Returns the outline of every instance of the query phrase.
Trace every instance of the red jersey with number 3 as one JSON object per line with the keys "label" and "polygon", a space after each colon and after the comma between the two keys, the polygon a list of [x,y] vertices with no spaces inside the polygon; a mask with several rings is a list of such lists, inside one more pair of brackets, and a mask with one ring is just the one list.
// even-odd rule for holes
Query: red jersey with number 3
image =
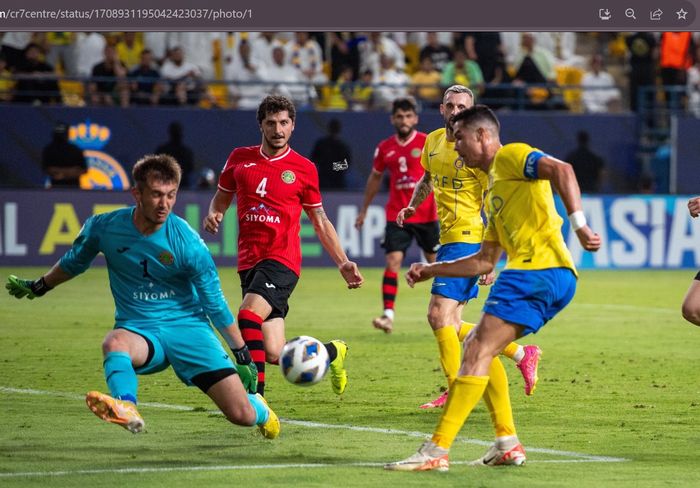
{"label": "red jersey with number 3", "polygon": [[[389,197],[386,207],[386,216],[387,222],[395,222],[397,215],[401,209],[408,206],[416,186],[423,177],[425,172],[420,161],[423,148],[427,135],[421,132],[415,131],[407,141],[399,141],[395,135],[380,142],[375,150],[373,168],[379,172],[389,171]],[[435,200],[431,192],[411,218],[407,219],[406,223],[425,223],[438,221]]]}
{"label": "red jersey with number 3", "polygon": [[253,267],[262,260],[273,259],[285,265],[299,275],[301,270],[300,220],[302,208],[322,207],[322,203],[316,166],[310,161],[289,148],[282,154],[273,157],[267,156],[260,145],[233,149],[219,178],[218,188],[222,191],[236,193],[239,229],[238,248],[238,270],[242,271]]}

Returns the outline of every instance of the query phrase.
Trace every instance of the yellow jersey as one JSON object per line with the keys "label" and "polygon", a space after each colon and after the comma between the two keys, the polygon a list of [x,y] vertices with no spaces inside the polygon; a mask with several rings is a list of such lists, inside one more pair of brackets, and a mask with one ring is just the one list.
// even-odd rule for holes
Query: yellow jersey
{"label": "yellow jersey", "polygon": [[483,237],[484,225],[481,213],[483,202],[483,196],[487,188],[487,175],[483,171],[467,167],[454,148],[454,142],[446,141],[446,128],[441,128],[430,133],[427,137],[421,159],[422,166],[431,176],[440,224],[440,244],[446,244],[455,242],[480,243]]}
{"label": "yellow jersey", "polygon": [[502,147],[497,151],[489,172],[489,189],[486,199],[486,207],[488,222],[484,240],[497,241],[507,254],[507,261],[505,269],[533,270],[564,267],[570,269],[577,275],[572,257],[565,244],[561,229],[563,220],[556,211],[551,185],[548,180],[529,178],[528,174],[532,172],[537,159],[544,153],[524,143],[511,143]]}

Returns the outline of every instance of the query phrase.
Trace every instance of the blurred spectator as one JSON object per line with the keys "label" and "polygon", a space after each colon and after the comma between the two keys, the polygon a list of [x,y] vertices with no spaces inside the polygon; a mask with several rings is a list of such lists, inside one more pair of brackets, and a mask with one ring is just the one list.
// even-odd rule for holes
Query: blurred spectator
{"label": "blurred spectator", "polygon": [[395,66],[394,58],[383,53],[380,57],[380,66],[379,70],[375,72],[373,81],[374,85],[374,100],[376,105],[382,108],[388,109],[396,98],[406,97],[408,94],[408,87],[410,80],[405,72]]}
{"label": "blurred spectator", "polygon": [[629,59],[629,68],[630,108],[636,112],[639,108],[640,96],[648,102],[652,102],[654,97],[650,90],[644,90],[655,85],[655,80],[657,49],[657,41],[653,34],[648,32],[637,32],[626,38],[626,41],[630,56]]}
{"label": "blurred spectator", "polygon": [[331,119],[327,125],[327,135],[317,140],[314,145],[311,154],[311,159],[316,165],[318,170],[320,190],[331,190],[344,189],[347,187],[346,180],[346,171],[351,161],[351,151],[349,145],[340,137],[341,127],[340,121],[336,119]]}
{"label": "blurred spectator", "polygon": [[273,64],[273,57],[272,52],[274,47],[282,47],[283,45],[276,37],[276,33],[272,32],[261,32],[259,36],[251,42],[251,50],[252,62],[257,66],[264,69]]}
{"label": "blurred spectator", "polygon": [[336,80],[341,76],[341,72],[348,66],[352,69],[352,80],[356,80],[359,76],[359,55],[358,44],[365,39],[360,37],[356,33],[350,32],[330,32],[328,34],[331,47],[330,55],[331,71],[331,79]]}
{"label": "blurred spectator", "polygon": [[337,80],[327,89],[327,93],[324,98],[324,107],[329,110],[346,110],[351,107],[349,102],[352,98],[353,86],[353,72],[352,67],[346,66],[344,70],[341,71]]}
{"label": "blurred spectator", "polygon": [[[428,37],[431,32],[408,32],[408,42],[417,46],[421,49],[426,46],[429,42]],[[437,43],[450,47],[453,43],[454,37],[454,32],[435,32],[437,39]]]}
{"label": "blurred spectator", "polygon": [[696,46],[695,64],[688,69],[687,78],[687,85],[688,107],[689,111],[695,115],[695,117],[700,117],[700,46]]}
{"label": "blurred spectator", "polygon": [[516,74],[513,79],[526,84],[543,84],[555,81],[554,62],[554,55],[549,51],[536,45],[535,36],[531,33],[523,33],[521,37],[521,48],[520,53],[515,62]]}
{"label": "blurred spectator", "polygon": [[123,63],[118,59],[116,51],[113,46],[107,45],[104,49],[104,60],[93,67],[92,72],[92,77],[88,85],[88,89],[92,105],[114,106],[115,98],[119,101],[120,106],[124,107],[128,106],[129,98],[128,86],[126,77],[127,71]]}
{"label": "blurred spectator", "polygon": [[286,56],[289,63],[299,71],[304,79],[311,83],[318,84],[326,83],[329,80],[323,71],[323,61],[321,48],[317,41],[311,38],[308,32],[295,32],[294,36],[294,40],[285,45]]}
{"label": "blurred spectator", "polygon": [[181,48],[186,58],[191,63],[197,66],[199,71],[199,77],[205,81],[209,81],[215,79],[214,55],[214,47],[213,42],[216,34],[211,32],[170,32],[168,38],[168,46],[171,48],[177,47]]}
{"label": "blurred spectator", "polygon": [[185,55],[182,47],[176,46],[170,50],[168,59],[163,63],[160,73],[162,79],[168,82],[167,87],[161,101],[166,104],[189,105],[196,105],[202,97],[203,86],[201,76],[201,72],[198,66],[190,62],[185,60]]}
{"label": "blurred spectator", "polygon": [[619,111],[620,107],[621,95],[612,76],[604,68],[602,55],[598,54],[594,54],[591,58],[590,65],[590,71],[586,72],[583,77],[581,82],[581,86],[583,90],[583,102],[585,110],[590,113],[603,113],[613,111]]}
{"label": "blurred spectator", "polygon": [[75,33],[71,32],[47,32],[45,36],[46,52],[46,62],[52,66],[57,72],[60,66],[61,72],[67,76],[76,76],[76,70]]}
{"label": "blurred spectator", "polygon": [[107,44],[105,37],[101,33],[95,32],[89,32],[85,33],[77,33],[75,44],[76,60],[76,69],[78,77],[87,78],[91,76],[93,67],[104,59],[104,51]]}
{"label": "blurred spectator", "polygon": [[488,83],[492,82],[496,77],[500,75],[499,71],[503,69],[505,63],[504,58],[503,49],[499,32],[471,32],[465,34],[463,42],[463,47],[469,59],[478,63],[482,73],[484,81]]}
{"label": "blurred spectator", "polygon": [[42,169],[48,175],[51,187],[80,188],[79,180],[81,175],[86,173],[88,167],[82,150],[78,146],[68,141],[68,126],[63,123],[59,123],[54,127],[53,132],[52,141],[42,149]]}
{"label": "blurred spectator", "polygon": [[[659,62],[661,79],[664,87],[674,87],[686,85],[687,79],[687,71],[693,64],[693,59],[695,48],[691,32],[665,32],[661,34]],[[673,109],[677,109],[681,107],[681,98],[683,93],[679,91],[665,90],[666,94],[666,102],[669,107]]]}
{"label": "blurred spectator", "polygon": [[372,70],[375,74],[382,68],[381,57],[383,56],[393,61],[394,69],[403,72],[405,68],[405,56],[403,51],[396,42],[380,32],[370,32],[366,40],[358,46],[360,57],[360,69],[363,71],[368,69]]}
{"label": "blurred spectator", "polygon": [[42,53],[38,44],[31,43],[26,47],[24,60],[16,67],[15,77],[16,79],[14,101],[20,103],[56,103],[60,101],[60,92],[55,73],[53,67],[42,61]]}
{"label": "blurred spectator", "polygon": [[599,193],[605,168],[605,163],[603,159],[589,148],[590,136],[587,131],[579,131],[577,134],[577,147],[570,153],[566,156],[565,161],[571,163],[573,167],[582,193]]}
{"label": "blurred spectator", "polygon": [[426,35],[426,45],[420,50],[419,59],[422,60],[427,56],[431,59],[434,69],[441,73],[446,66],[452,59],[453,55],[452,51],[448,45],[441,44],[437,32],[428,32]]}
{"label": "blurred spectator", "polygon": [[154,154],[166,154],[175,158],[182,168],[181,188],[185,189],[189,188],[191,175],[194,168],[194,157],[192,149],[183,143],[184,133],[182,124],[176,121],[170,123],[168,127],[168,132],[169,138],[167,142],[157,147]]}
{"label": "blurred spectator", "polygon": [[297,108],[303,107],[308,105],[310,100],[310,87],[299,71],[287,61],[285,51],[282,46],[277,46],[272,49],[272,62],[268,67],[263,70],[263,78],[269,85],[268,91],[291,98],[297,106]]}
{"label": "blurred spectator", "polygon": [[143,35],[144,47],[152,52],[155,61],[160,67],[167,57],[167,32],[144,32]]}
{"label": "blurred spectator", "polygon": [[481,90],[484,84],[484,80],[481,70],[476,62],[467,59],[466,53],[462,49],[455,51],[453,61],[448,63],[442,73],[441,84],[445,87],[457,84],[469,87],[474,91]]}
{"label": "blurred spectator", "polygon": [[574,66],[580,68],[585,68],[585,59],[576,53],[577,40],[577,36],[575,32],[538,32],[534,34],[536,39],[537,45],[553,54],[555,65],[570,66]]}
{"label": "blurred spectator", "polygon": [[154,68],[155,64],[152,52],[148,49],[143,49],[141,52],[139,65],[129,73],[131,96],[131,102],[137,105],[158,105],[162,88],[159,82],[160,78],[160,74],[158,70]]}
{"label": "blurred spectator", "polygon": [[7,102],[12,100],[13,96],[14,83],[11,72],[7,68],[7,64],[4,55],[0,54],[0,102]]}
{"label": "blurred spectator", "polygon": [[353,88],[350,109],[353,111],[365,111],[374,108],[375,96],[373,82],[374,77],[371,70],[366,70],[361,73],[360,79],[355,84]]}
{"label": "blurred spectator", "polygon": [[267,93],[266,87],[262,82],[264,79],[263,69],[258,67],[252,57],[252,51],[251,44],[248,40],[242,39],[238,44],[238,51],[224,71],[224,79],[233,83],[228,85],[230,94],[232,98],[232,103],[236,108],[250,110],[255,110]]}
{"label": "blurred spectator", "polygon": [[411,92],[416,98],[432,107],[436,107],[440,104],[442,91],[440,87],[442,76],[433,66],[433,62],[430,56],[421,57],[419,68],[411,77]]}
{"label": "blurred spectator", "polygon": [[116,45],[116,50],[119,60],[126,66],[127,70],[132,70],[140,64],[142,54],[144,47],[143,43],[138,38],[136,32],[123,32],[120,40]]}
{"label": "blurred spectator", "polygon": [[18,66],[24,62],[25,56],[25,50],[32,41],[34,33],[30,32],[5,32],[0,43],[0,54],[4,55],[7,65],[7,69],[14,72]]}

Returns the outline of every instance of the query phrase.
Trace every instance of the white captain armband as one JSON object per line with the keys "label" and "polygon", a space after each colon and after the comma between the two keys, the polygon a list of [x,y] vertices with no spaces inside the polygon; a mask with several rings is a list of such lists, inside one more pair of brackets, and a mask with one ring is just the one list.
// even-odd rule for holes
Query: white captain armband
{"label": "white captain armband", "polygon": [[579,210],[573,212],[568,216],[572,231],[576,231],[582,228],[587,225],[587,221],[583,211]]}

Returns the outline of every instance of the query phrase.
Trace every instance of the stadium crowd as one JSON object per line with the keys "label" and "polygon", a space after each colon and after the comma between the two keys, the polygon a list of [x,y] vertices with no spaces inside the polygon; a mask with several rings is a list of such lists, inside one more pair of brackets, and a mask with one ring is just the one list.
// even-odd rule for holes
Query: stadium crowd
{"label": "stadium crowd", "polygon": [[243,32],[223,33],[201,32],[80,32],[6,32],[2,38],[0,53],[0,102],[40,104],[146,106],[163,105],[253,109],[268,92],[290,96],[300,108],[324,110],[354,110],[387,109],[394,99],[413,94],[424,107],[436,107],[443,89],[455,83],[471,87],[489,106],[534,109],[554,109],[594,113],[636,110],[645,88],[663,84],[661,91],[670,99],[668,86],[683,87],[682,105],[695,113],[700,113],[700,78],[693,33],[684,32],[647,33],[497,32],[456,33],[450,32],[351,32],[307,33]]}

